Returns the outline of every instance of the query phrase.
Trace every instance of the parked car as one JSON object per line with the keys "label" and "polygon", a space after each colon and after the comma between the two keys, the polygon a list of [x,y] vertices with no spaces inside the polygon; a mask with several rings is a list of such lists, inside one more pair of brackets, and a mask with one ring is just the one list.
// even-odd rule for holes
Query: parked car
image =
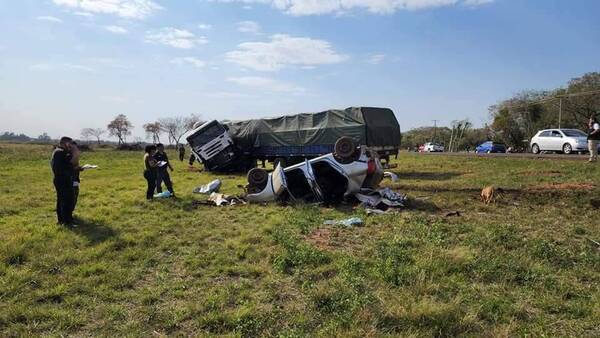
{"label": "parked car", "polygon": [[476,147],[476,153],[505,153],[507,152],[507,148],[504,144],[491,141],[488,141],[483,143]]}
{"label": "parked car", "polygon": [[444,147],[443,146],[436,143],[430,142],[423,144],[423,152],[442,152],[444,151]]}
{"label": "parked car", "polygon": [[543,151],[549,151],[562,152],[565,154],[570,154],[574,152],[583,152],[587,151],[587,134],[581,130],[573,129],[548,129],[539,131],[536,134],[530,141],[530,145],[532,153],[537,154]]}
{"label": "parked car", "polygon": [[352,139],[347,137],[342,137],[335,143],[335,152],[331,153],[284,168],[279,163],[272,174],[261,168],[255,168],[249,171],[248,176],[247,197],[249,202],[265,202],[279,200],[317,202],[336,202],[365,188],[370,189],[375,189],[383,179],[384,173],[376,151],[369,150],[366,146],[356,147]]}

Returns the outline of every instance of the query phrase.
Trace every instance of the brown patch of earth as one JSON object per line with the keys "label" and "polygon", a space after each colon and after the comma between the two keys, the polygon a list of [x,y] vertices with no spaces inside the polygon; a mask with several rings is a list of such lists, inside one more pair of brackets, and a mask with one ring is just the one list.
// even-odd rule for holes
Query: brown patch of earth
{"label": "brown patch of earth", "polygon": [[527,189],[530,190],[567,190],[591,190],[597,187],[593,184],[587,183],[551,183],[553,184],[548,184],[533,186]]}
{"label": "brown patch of earth", "polygon": [[320,249],[324,250],[328,250],[330,251],[335,249],[336,245],[332,239],[337,238],[338,234],[334,229],[324,228],[316,229],[310,234],[306,238],[307,241]]}

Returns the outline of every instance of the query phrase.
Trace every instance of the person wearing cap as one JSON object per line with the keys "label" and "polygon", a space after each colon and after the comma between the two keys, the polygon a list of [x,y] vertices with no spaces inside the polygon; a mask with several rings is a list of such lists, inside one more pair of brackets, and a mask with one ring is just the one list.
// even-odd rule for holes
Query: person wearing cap
{"label": "person wearing cap", "polygon": [[53,174],[53,182],[56,192],[56,210],[58,223],[64,225],[77,226],[73,221],[73,215],[72,217],[74,196],[73,185],[73,175],[74,171],[73,167],[71,150],[72,148],[72,138],[64,136],[60,139],[59,143],[53,151],[50,162]]}
{"label": "person wearing cap", "polygon": [[592,115],[589,120],[588,125],[588,149],[590,154],[589,161],[590,163],[598,161],[598,146],[600,143],[600,124],[595,116]]}

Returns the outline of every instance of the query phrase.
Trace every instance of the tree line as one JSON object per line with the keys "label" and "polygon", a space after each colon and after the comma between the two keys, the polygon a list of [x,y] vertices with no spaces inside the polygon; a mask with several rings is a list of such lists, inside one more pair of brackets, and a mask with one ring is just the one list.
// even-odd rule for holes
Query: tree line
{"label": "tree line", "polygon": [[511,97],[489,107],[490,123],[480,128],[473,128],[469,120],[453,121],[450,127],[423,127],[413,129],[403,134],[403,145],[407,148],[413,149],[427,142],[434,142],[444,145],[447,151],[456,151],[473,150],[478,145],[486,141],[491,141],[503,143],[514,149],[527,150],[530,139],[541,129],[556,128],[572,128],[586,131],[588,119],[595,114],[600,118],[600,72],[589,72],[580,77],[571,79],[564,87],[548,90],[527,90],[519,92]]}
{"label": "tree line", "polygon": [[[146,134],[146,137],[154,143],[161,143],[161,135],[166,135],[169,144],[178,146],[181,142],[181,138],[197,124],[203,122],[200,116],[193,114],[186,117],[182,116],[163,118],[144,124],[143,128]],[[106,128],[86,128],[82,129],[81,134],[82,138],[86,140],[94,140],[99,144],[103,135],[107,133],[110,136],[117,138],[118,145],[126,144],[128,137],[132,135],[132,131],[134,126],[130,121],[127,116],[123,114],[119,114],[112,120],[108,124]],[[142,140],[136,140],[137,143]]]}

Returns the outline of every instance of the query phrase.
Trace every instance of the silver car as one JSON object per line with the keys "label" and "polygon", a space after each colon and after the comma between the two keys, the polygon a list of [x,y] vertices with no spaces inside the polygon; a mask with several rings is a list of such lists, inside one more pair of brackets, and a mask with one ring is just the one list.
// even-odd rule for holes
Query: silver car
{"label": "silver car", "polygon": [[576,129],[548,129],[539,131],[530,141],[530,145],[532,153],[537,154],[543,151],[563,152],[565,154],[570,154],[574,152],[583,152],[587,151],[587,134],[580,130]]}
{"label": "silver car", "polygon": [[376,152],[372,151],[365,147],[355,147],[353,143],[346,138],[342,138],[344,144],[336,143],[336,152],[332,153],[284,168],[279,164],[272,173],[267,173],[264,169],[256,168],[251,170],[248,174],[248,202],[265,202],[278,200],[291,201],[322,202],[328,203],[341,201],[347,196],[354,194],[364,188],[373,189],[377,187],[384,177],[384,173],[379,159]]}

